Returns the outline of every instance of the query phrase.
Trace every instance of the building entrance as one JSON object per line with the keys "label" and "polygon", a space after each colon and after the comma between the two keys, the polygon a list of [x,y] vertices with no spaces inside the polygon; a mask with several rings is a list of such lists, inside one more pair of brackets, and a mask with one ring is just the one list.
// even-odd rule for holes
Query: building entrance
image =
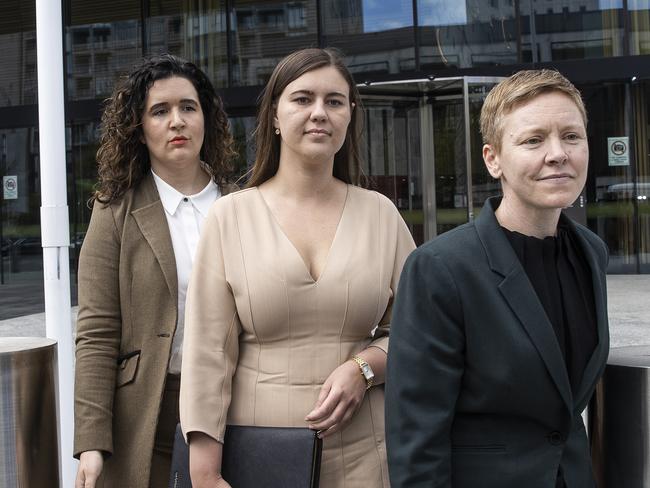
{"label": "building entrance", "polygon": [[365,84],[359,85],[366,111],[365,129],[366,173],[370,178],[373,187],[393,200],[405,219],[418,245],[473,218],[480,210],[486,197],[499,193],[499,186],[485,170],[481,154],[482,145],[479,130],[480,109],[488,92],[502,78],[472,77],[454,77]]}

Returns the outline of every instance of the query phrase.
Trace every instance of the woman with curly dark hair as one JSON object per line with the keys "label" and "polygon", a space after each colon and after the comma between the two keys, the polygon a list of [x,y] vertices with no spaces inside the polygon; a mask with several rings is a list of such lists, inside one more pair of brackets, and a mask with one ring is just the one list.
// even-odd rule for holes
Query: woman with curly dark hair
{"label": "woman with curly dark hair", "polygon": [[146,59],[117,85],[102,117],[102,134],[98,152],[99,182],[94,197],[94,209],[79,260],[79,309],[76,338],[75,413],[75,456],[80,459],[76,488],[125,486],[136,488],[167,486],[175,426],[179,420],[178,401],[186,290],[201,226],[211,204],[232,188],[226,183],[232,167],[233,141],[222,104],[207,76],[195,65],[169,54]]}

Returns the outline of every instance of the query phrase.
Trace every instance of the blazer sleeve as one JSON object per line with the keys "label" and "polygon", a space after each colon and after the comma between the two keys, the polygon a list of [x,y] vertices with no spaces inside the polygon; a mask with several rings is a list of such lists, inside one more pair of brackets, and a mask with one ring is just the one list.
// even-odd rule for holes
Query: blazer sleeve
{"label": "blazer sleeve", "polygon": [[74,457],[87,450],[100,450],[109,454],[113,452],[112,425],[112,412],[122,325],[120,301],[119,265],[121,243],[112,208],[96,202],[80,254],[78,276],[78,296],[79,308],[76,328],[75,401],[74,420],[75,424]]}
{"label": "blazer sleeve", "polygon": [[[186,306],[180,396],[180,418],[184,437],[195,431],[204,433],[223,443],[228,410],[230,405],[232,380],[238,361],[238,340],[241,328],[234,297],[227,280],[223,249],[225,237],[236,233],[236,228],[226,230],[219,221],[213,205],[203,226],[193,265],[193,271],[188,290]],[[223,210],[223,204],[232,202],[227,197],[218,202]]]}
{"label": "blazer sleeve", "polygon": [[413,487],[451,487],[451,445],[450,434],[463,374],[465,339],[461,304],[456,284],[443,259],[428,249],[420,248],[409,257],[403,270],[393,312],[393,324],[388,358],[386,386],[386,428],[390,480],[392,488]]}
{"label": "blazer sleeve", "polygon": [[415,248],[415,243],[407,226],[392,202],[380,194],[380,212],[385,212],[388,217],[385,224],[380,226],[379,232],[385,235],[379,237],[380,245],[384,246],[388,255],[386,262],[387,273],[390,274],[389,283],[390,288],[388,303],[374,333],[373,339],[369,346],[377,347],[386,352],[388,351],[390,328],[393,304],[399,281],[404,264],[408,256]]}

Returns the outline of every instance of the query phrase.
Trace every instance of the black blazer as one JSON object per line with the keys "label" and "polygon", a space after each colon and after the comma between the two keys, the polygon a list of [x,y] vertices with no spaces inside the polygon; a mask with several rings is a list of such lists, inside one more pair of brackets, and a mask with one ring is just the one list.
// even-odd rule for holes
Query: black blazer
{"label": "black blazer", "polygon": [[493,213],[500,199],[489,199],[476,220],[446,233],[417,249],[408,259],[403,270],[393,311],[386,381],[386,422],[391,487],[517,488],[555,488],[558,469],[562,470],[568,488],[594,487],[587,437],[581,416],[605,367],[609,348],[606,289],[607,248],[601,239],[587,229],[566,219],[581,245],[592,275],[597,321],[598,344],[586,368],[577,394],[573,396],[563,358],[551,324],[525,272]]}

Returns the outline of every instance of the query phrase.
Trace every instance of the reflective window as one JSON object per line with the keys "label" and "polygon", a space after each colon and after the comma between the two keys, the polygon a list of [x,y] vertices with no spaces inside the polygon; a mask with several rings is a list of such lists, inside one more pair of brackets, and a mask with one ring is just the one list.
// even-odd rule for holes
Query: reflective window
{"label": "reflective window", "polygon": [[227,37],[227,26],[225,4],[225,0],[209,0],[201,2],[189,2],[180,0],[161,2],[151,2],[149,16],[146,21],[147,49],[148,53],[171,53],[192,61],[200,67],[207,74],[216,87],[226,87],[228,82]]}
{"label": "reflective window", "polygon": [[364,99],[366,132],[363,140],[362,153],[364,161],[363,172],[368,178],[369,187],[383,194],[393,201],[404,219],[418,245],[424,241],[422,190],[420,143],[420,125],[418,101],[387,97],[383,99]]}
{"label": "reflective window", "polygon": [[485,202],[488,198],[502,193],[500,182],[492,177],[487,170],[482,155],[483,142],[480,130],[480,115],[485,99],[492,88],[496,85],[496,81],[469,81],[467,84],[468,98],[469,128],[470,126],[469,138],[471,165],[472,203],[473,218],[476,218],[480,212]]}
{"label": "reflective window", "polygon": [[[42,252],[39,221],[40,211],[40,174],[38,150],[38,133],[34,127],[0,130],[0,164],[3,180],[3,197],[0,201],[0,237],[1,253],[0,284],[42,283]],[[8,184],[7,179],[11,179],[13,183]]]}
{"label": "reflective window", "polygon": [[[522,35],[522,57],[525,62],[542,62],[620,56],[625,55],[624,38],[624,16],[620,0],[579,1],[565,0],[549,2],[548,0],[532,0],[528,2],[520,2]],[[534,14],[531,20],[531,7]]]}
{"label": "reflective window", "polygon": [[140,3],[127,0],[115,0],[107,3],[89,2],[81,0],[70,0],[70,24],[65,27],[66,39],[65,43],[66,59],[68,100],[95,99],[109,96],[118,77],[129,70],[136,60],[142,57],[140,10]]}
{"label": "reflective window", "polygon": [[635,273],[637,263],[635,235],[634,169],[632,163],[632,155],[628,152],[628,158],[615,158],[610,155],[609,146],[613,140],[630,141],[633,136],[629,118],[632,108],[629,87],[621,84],[595,87],[587,87],[582,90],[589,116],[588,134],[589,138],[590,165],[586,187],[587,191],[587,222],[590,229],[598,234],[608,245],[610,254],[608,271],[614,273]]}
{"label": "reflective window", "polygon": [[435,97],[432,104],[434,133],[433,134],[434,143],[436,234],[438,235],[466,222],[468,218],[468,204],[467,165],[465,141],[465,120],[462,94]]}
{"label": "reflective window", "polygon": [[68,200],[70,223],[70,248],[69,252],[71,264],[70,269],[72,276],[71,283],[76,283],[77,264],[80,250],[90,219],[91,209],[89,205],[89,201],[94,191],[94,187],[97,181],[97,169],[95,156],[98,148],[99,136],[99,121],[76,121],[66,127],[67,181]]}
{"label": "reflective window", "polygon": [[254,162],[255,158],[255,143],[253,133],[255,127],[256,119],[253,115],[246,117],[232,117],[229,119],[232,134],[235,141],[236,150],[238,155],[235,164],[235,179],[242,178],[239,183],[242,187],[245,183],[245,175]]}
{"label": "reflective window", "polygon": [[231,12],[232,71],[231,86],[264,85],[275,66],[282,57],[298,49],[318,45],[316,0],[289,1],[253,1],[237,0],[230,3],[235,6]]}
{"label": "reflective window", "polygon": [[650,83],[646,82],[635,89],[637,111],[635,125],[637,129],[636,146],[636,184],[633,195],[637,208],[639,235],[639,272],[644,273],[650,273]]}
{"label": "reflective window", "polygon": [[478,0],[455,2],[444,0],[417,0],[420,50],[420,65],[422,70],[438,70],[446,67],[465,68],[480,66],[512,64],[518,62],[517,25],[517,16],[513,2],[507,1],[489,2]]}
{"label": "reflective window", "polygon": [[650,54],[650,0],[628,0],[630,39],[630,55],[645,55]]}
{"label": "reflective window", "polygon": [[37,97],[37,87],[35,13],[35,2],[15,0],[3,0],[3,11],[5,15],[0,16],[0,67],[0,107],[31,104],[36,103]]}
{"label": "reflective window", "polygon": [[321,28],[325,46],[336,47],[342,50],[346,56],[346,62],[351,71],[359,77],[402,72],[415,70],[415,59],[413,19],[413,4],[411,0],[356,0],[321,0]]}

